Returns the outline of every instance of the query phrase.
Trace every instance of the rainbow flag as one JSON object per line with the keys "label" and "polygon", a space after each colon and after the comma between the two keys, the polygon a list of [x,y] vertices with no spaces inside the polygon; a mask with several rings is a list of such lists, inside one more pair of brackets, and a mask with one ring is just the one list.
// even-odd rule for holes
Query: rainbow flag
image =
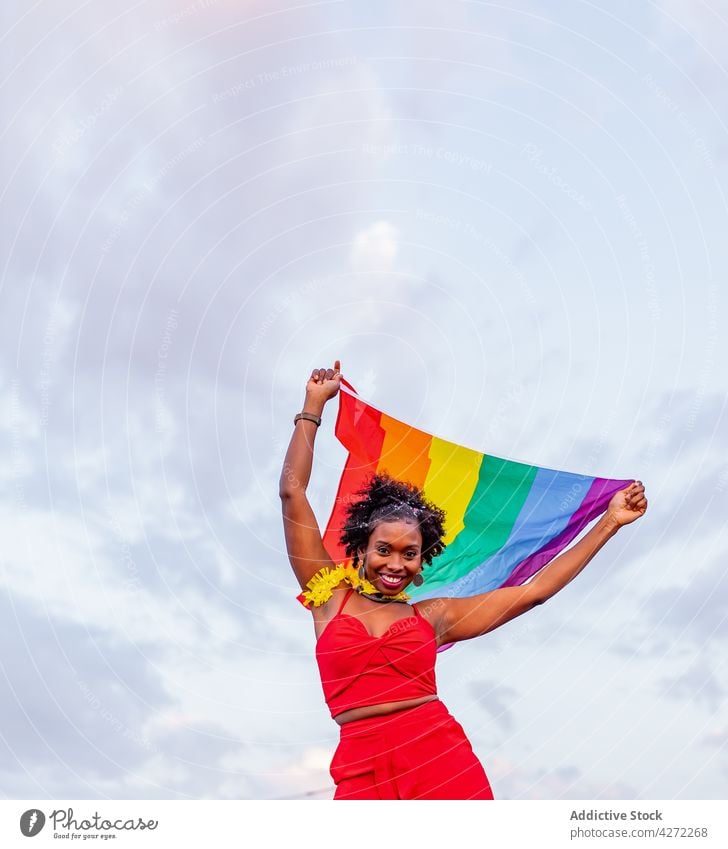
{"label": "rainbow flag", "polygon": [[409,587],[408,594],[419,599],[438,596],[467,597],[497,588],[523,584],[561,551],[594,519],[604,512],[613,494],[633,482],[581,475],[520,463],[481,453],[418,430],[381,412],[358,397],[349,383],[342,381],[335,435],[349,452],[340,481],[335,505],[322,540],[335,564],[347,560],[339,535],[344,519],[345,507],[372,472],[384,472],[422,488],[427,498],[447,512],[445,550],[425,571],[426,581],[421,588]]}

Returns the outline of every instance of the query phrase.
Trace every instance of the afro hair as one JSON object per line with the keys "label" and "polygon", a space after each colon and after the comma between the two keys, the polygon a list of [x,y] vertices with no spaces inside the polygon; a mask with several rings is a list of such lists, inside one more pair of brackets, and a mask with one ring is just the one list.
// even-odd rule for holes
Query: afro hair
{"label": "afro hair", "polygon": [[410,483],[395,479],[385,472],[372,474],[371,479],[355,494],[362,497],[346,507],[346,518],[339,541],[346,547],[347,556],[352,557],[354,566],[358,564],[358,550],[366,547],[371,533],[380,522],[386,521],[403,520],[417,523],[422,535],[422,560],[428,564],[445,549],[444,536],[445,512],[424,497],[422,490]]}

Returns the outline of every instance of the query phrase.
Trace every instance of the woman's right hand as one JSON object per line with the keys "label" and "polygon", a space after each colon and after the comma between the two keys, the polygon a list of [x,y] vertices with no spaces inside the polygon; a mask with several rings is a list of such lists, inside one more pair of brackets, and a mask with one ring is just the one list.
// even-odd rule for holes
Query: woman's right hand
{"label": "woman's right hand", "polygon": [[341,382],[340,361],[336,359],[333,369],[329,368],[314,369],[306,385],[306,393],[307,399],[322,404],[334,397],[339,391]]}

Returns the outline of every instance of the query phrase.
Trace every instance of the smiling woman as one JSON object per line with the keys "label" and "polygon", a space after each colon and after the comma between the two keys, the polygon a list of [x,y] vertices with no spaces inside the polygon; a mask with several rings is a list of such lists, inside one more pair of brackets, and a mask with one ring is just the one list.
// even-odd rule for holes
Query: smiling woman
{"label": "smiling woman", "polygon": [[647,505],[642,484],[638,481],[613,496],[606,513],[578,543],[545,566],[527,585],[502,588],[468,598],[439,598],[411,605],[406,587],[421,585],[423,569],[444,550],[444,511],[428,501],[418,487],[383,474],[374,474],[347,509],[340,539],[350,560],[334,565],[323,544],[320,529],[305,494],[312,468],[314,440],[326,402],[338,393],[342,377],[338,360],[332,369],[315,369],[307,383],[304,410],[294,418],[294,432],[285,458],[280,484],[285,536],[290,563],[303,591],[298,599],[312,610],[317,641],[316,654],[326,703],[342,732],[331,766],[337,799],[493,799],[489,781],[463,730],[438,698],[435,676],[437,647],[484,634],[547,600],[576,576],[618,528],[642,516]]}

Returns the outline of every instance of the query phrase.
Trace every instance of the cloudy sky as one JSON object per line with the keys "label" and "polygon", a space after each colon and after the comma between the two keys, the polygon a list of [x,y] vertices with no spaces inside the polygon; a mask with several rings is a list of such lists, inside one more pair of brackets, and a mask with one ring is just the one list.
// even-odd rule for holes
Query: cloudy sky
{"label": "cloudy sky", "polygon": [[[0,794],[6,798],[325,798],[332,793],[327,769],[338,733],[324,706],[313,655],[313,631],[285,555],[277,487],[279,470],[310,369],[341,359],[345,377],[374,405],[429,432],[492,454],[582,473],[645,480],[651,502],[647,518],[621,532],[577,580],[546,605],[484,638],[457,646],[437,661],[441,697],[467,730],[500,798],[724,799],[728,791],[727,383],[728,141],[725,52],[728,24],[727,0],[453,2],[150,0],[130,5],[57,0],[11,4],[2,21],[2,307],[0,311],[0,583]],[[325,410],[310,495],[325,524],[345,454],[333,437],[334,405]]]}

